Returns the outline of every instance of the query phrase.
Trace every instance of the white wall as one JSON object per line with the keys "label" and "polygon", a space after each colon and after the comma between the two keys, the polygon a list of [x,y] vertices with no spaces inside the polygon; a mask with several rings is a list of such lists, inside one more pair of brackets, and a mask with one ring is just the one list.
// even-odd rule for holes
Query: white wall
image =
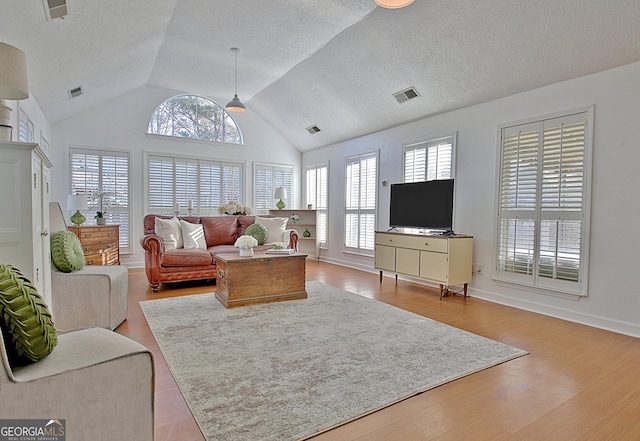
{"label": "white wall", "polygon": [[[131,151],[132,187],[131,202],[131,235],[132,255],[121,255],[121,261],[129,267],[144,267],[144,255],[138,239],[142,236],[145,204],[143,176],[144,164],[143,152],[168,153],[194,157],[240,161],[245,162],[245,203],[252,205],[253,197],[253,162],[294,165],[294,188],[300,188],[300,169],[301,153],[248,108],[246,113],[233,115],[243,134],[244,146],[157,137],[146,135],[149,120],[156,107],[165,100],[180,93],[176,91],[146,86],[92,109],[52,125],[52,144],[54,168],[52,179],[52,201],[60,201],[64,210],[69,189],[69,172],[68,155],[69,147],[86,147],[103,149]],[[298,191],[292,199],[297,205],[300,196]],[[221,104],[223,100],[215,100]]]}
{"label": "white wall", "polygon": [[[329,160],[330,164],[329,248],[321,254],[324,260],[373,271],[373,259],[343,253],[344,157],[380,149],[379,182],[395,183],[401,180],[402,145],[458,131],[456,182],[455,232],[474,235],[474,262],[484,265],[484,274],[475,276],[469,291],[472,296],[640,337],[640,295],[635,279],[640,259],[638,250],[640,243],[635,227],[640,217],[640,185],[637,173],[640,160],[640,62],[626,66],[429,118],[303,154],[303,166]],[[496,188],[498,152],[498,125],[535,118],[595,105],[592,202],[588,296],[579,300],[550,295],[512,285],[499,284],[491,278],[495,272]],[[378,185],[378,230],[388,228],[389,186]]]}

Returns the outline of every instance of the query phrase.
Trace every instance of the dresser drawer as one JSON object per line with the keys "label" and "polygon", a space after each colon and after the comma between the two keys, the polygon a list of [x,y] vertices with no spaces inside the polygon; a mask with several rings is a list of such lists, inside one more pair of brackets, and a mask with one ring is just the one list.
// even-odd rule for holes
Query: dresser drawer
{"label": "dresser drawer", "polygon": [[376,244],[381,245],[392,246],[400,248],[404,248],[443,253],[448,253],[448,239],[444,237],[411,235],[407,235],[390,233],[376,233]]}
{"label": "dresser drawer", "polygon": [[88,265],[119,265],[119,225],[112,225],[98,226],[88,225],[90,226],[70,227],[68,229],[78,236],[85,256],[85,263]]}

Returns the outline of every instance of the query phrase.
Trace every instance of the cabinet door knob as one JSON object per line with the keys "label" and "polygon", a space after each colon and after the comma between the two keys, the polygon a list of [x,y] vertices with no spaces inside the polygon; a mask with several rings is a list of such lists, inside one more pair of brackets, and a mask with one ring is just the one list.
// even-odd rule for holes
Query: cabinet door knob
{"label": "cabinet door knob", "polygon": [[45,231],[41,232],[41,236],[45,236],[44,237],[48,236],[48,234],[49,234],[47,230],[43,230]]}

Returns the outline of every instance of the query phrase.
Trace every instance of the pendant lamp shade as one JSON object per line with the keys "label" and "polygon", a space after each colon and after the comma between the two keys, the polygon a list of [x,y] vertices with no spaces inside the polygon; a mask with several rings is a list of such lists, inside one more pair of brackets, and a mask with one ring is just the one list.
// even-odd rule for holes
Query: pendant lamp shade
{"label": "pendant lamp shade", "polygon": [[407,6],[412,3],[413,3],[414,0],[375,0],[376,3],[380,6],[384,8],[394,9],[401,8]]}
{"label": "pendant lamp shade", "polygon": [[246,111],[246,107],[239,99],[237,93],[237,58],[239,49],[234,47],[235,48],[231,48],[231,51],[235,52],[235,93],[233,99],[226,105],[225,110],[232,112],[240,113]]}

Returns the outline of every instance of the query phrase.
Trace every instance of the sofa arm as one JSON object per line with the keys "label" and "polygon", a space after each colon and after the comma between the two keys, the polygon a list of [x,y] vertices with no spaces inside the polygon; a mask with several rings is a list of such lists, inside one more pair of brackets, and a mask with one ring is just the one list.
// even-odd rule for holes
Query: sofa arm
{"label": "sofa arm", "polygon": [[283,234],[283,238],[282,242],[288,244],[288,248],[293,249],[297,251],[298,249],[298,241],[299,237],[298,232],[294,229],[286,229]]}
{"label": "sofa arm", "polygon": [[159,271],[161,263],[161,257],[164,250],[164,244],[161,238],[154,234],[149,234],[142,237],[140,240],[141,245],[145,251],[145,267],[147,278],[153,292],[157,292],[160,285],[160,278]]}

